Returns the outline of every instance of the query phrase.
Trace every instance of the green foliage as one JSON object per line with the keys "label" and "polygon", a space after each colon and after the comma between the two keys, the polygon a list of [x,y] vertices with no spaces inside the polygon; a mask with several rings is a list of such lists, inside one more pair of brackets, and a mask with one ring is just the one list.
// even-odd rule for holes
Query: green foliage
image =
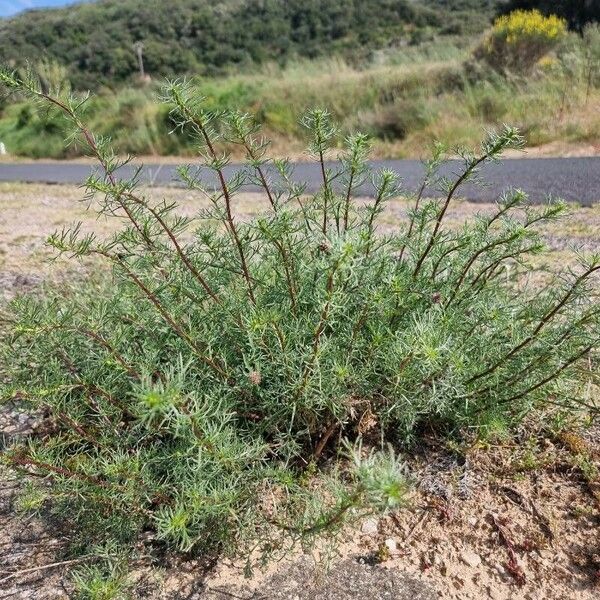
{"label": "green foliage", "polygon": [[[600,88],[597,26],[589,26],[584,35],[570,34],[555,52],[543,58],[526,77],[491,69],[486,61],[468,61],[471,51],[460,39],[446,38],[400,49],[389,49],[374,56],[369,69],[357,69],[338,59],[293,62],[284,68],[265,66],[261,71],[218,78],[202,78],[194,80],[206,97],[206,108],[216,111],[236,110],[253,113],[275,145],[274,152],[280,154],[303,151],[306,133],[299,123],[301,115],[311,106],[326,105],[342,131],[337,143],[359,127],[373,136],[378,157],[421,156],[422,148],[432,137],[451,144],[475,145],[479,139],[482,127],[499,127],[505,122],[514,122],[526,133],[531,144],[555,141],[590,142],[600,135],[600,112],[596,110]],[[142,88],[105,89],[86,103],[86,121],[92,130],[111,138],[113,147],[118,154],[169,155],[189,156],[196,153],[188,132],[171,133],[173,126],[166,108],[155,103],[158,86],[152,84]],[[85,154],[85,147],[80,144],[65,146],[61,122],[56,111],[44,110],[40,112],[32,101],[13,93],[0,116],[0,138],[10,154],[20,156],[66,158]],[[31,69],[52,87],[66,87],[59,68],[34,64]],[[236,161],[243,157],[235,145],[229,145]]]}
{"label": "green foliage", "polygon": [[364,60],[372,49],[383,48],[414,37],[416,31],[437,30],[447,27],[450,15],[453,23],[467,23],[476,15],[476,29],[483,30],[482,20],[489,19],[491,8],[488,4],[483,12],[479,3],[464,2],[459,13],[451,4],[435,0],[417,4],[409,0],[229,0],[217,3],[203,0],[104,0],[99,2],[49,11],[32,11],[0,23],[0,63],[22,66],[26,60],[34,62],[49,57],[68,68],[71,82],[78,89],[97,89],[99,84],[114,85],[137,76],[139,66],[133,44],[142,41],[145,71],[153,77],[172,76],[176,74],[213,75],[232,67],[248,67],[270,61],[280,63],[295,57],[313,58],[339,53],[354,61]]}
{"label": "green foliage", "polygon": [[[190,190],[210,199],[210,208],[192,217],[179,214],[175,204],[147,200],[136,179],[120,180],[117,160],[105,138],[92,135],[80,117],[82,101],[74,96],[56,100],[33,81],[3,72],[2,83],[60,108],[102,169],[87,180],[88,200],[102,213],[123,221],[121,231],[106,239],[81,234],[78,227],[55,233],[48,242],[61,253],[78,258],[95,256],[113,265],[112,278],[104,284],[54,290],[14,300],[5,319],[11,324],[0,345],[0,356],[7,371],[2,395],[50,415],[52,425],[42,437],[8,449],[3,458],[12,468],[47,478],[47,508],[73,523],[84,544],[134,540],[140,531],[149,529],[168,546],[186,552],[256,553],[264,558],[286,552],[291,543],[311,544],[334,535],[350,519],[372,510],[388,510],[404,503],[409,479],[394,450],[416,441],[423,429],[461,436],[500,423],[508,429],[546,401],[569,403],[586,381],[580,359],[596,360],[599,308],[592,284],[600,268],[600,256],[583,257],[574,274],[547,275],[545,287],[527,285],[534,272],[527,259],[544,247],[537,228],[566,212],[561,202],[531,208],[522,192],[511,189],[499,200],[495,214],[478,217],[458,231],[446,230],[444,216],[463,183],[476,178],[480,166],[523,142],[515,128],[488,134],[477,153],[461,150],[463,172],[448,180],[438,174],[446,149],[438,144],[426,167],[426,183],[440,189],[441,201],[414,197],[409,222],[394,234],[377,233],[377,224],[388,201],[399,193],[399,181],[392,171],[371,172],[367,162],[370,143],[364,134],[347,137],[338,167],[326,166],[337,131],[325,110],[312,110],[302,119],[311,139],[310,152],[322,167],[323,189],[308,198],[293,180],[288,162],[268,160],[266,143],[250,117],[234,111],[212,112],[196,89],[181,81],[168,84],[163,95],[179,128],[188,132],[214,178],[205,182],[192,167],[180,168],[180,177]],[[235,199],[245,182],[261,185],[271,208],[251,222],[235,217]],[[240,145],[247,155],[247,168],[229,177],[223,172],[230,160],[221,143]],[[372,201],[355,201],[356,189],[367,181],[373,186]]]}
{"label": "green foliage", "polygon": [[369,134],[376,138],[389,141],[405,139],[410,132],[424,128],[434,120],[434,115],[429,113],[427,104],[422,96],[410,100],[398,99],[381,107],[365,119],[365,127]]}
{"label": "green foliage", "polygon": [[72,584],[74,589],[74,593],[72,597],[76,600],[129,600],[131,597],[128,591],[131,586],[124,575],[119,568],[114,565],[109,565],[105,567],[99,566],[84,567],[75,571],[72,576]]}
{"label": "green foliage", "polygon": [[441,33],[459,35],[476,35],[488,27],[493,13],[497,5],[497,0],[426,0],[424,3],[440,15],[441,27]]}
{"label": "green foliage", "polygon": [[583,71],[584,77],[587,83],[586,88],[586,101],[589,100],[589,96],[593,87],[600,87],[600,24],[590,24],[585,27],[583,31]]}

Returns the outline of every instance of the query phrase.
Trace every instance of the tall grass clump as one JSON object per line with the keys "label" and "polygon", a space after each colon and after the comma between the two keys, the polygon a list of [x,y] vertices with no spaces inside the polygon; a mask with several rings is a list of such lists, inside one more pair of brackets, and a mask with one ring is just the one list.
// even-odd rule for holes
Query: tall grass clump
{"label": "tall grass clump", "polygon": [[[143,530],[169,547],[187,552],[257,553],[264,557],[287,549],[290,543],[330,537],[352,516],[401,506],[407,492],[406,474],[396,452],[416,441],[425,430],[441,435],[470,436],[500,422],[509,427],[548,402],[569,404],[586,381],[583,361],[597,361],[599,307],[591,290],[600,256],[582,256],[573,273],[543,274],[544,286],[528,285],[536,274],[528,259],[545,248],[537,229],[566,213],[562,202],[531,208],[523,192],[508,189],[491,215],[478,217],[456,232],[445,227],[445,215],[464,183],[477,177],[480,167],[523,143],[519,133],[510,127],[488,135],[475,154],[462,149],[463,171],[448,179],[438,174],[446,150],[437,145],[407,222],[395,233],[378,233],[377,224],[389,200],[401,193],[397,176],[389,170],[370,171],[368,138],[360,133],[347,137],[338,168],[325,163],[338,133],[325,110],[311,110],[303,120],[322,179],[321,191],[311,196],[294,180],[289,162],[268,160],[268,146],[248,114],[208,111],[199,92],[180,80],[167,85],[163,96],[178,127],[191,135],[210,175],[188,166],[178,173],[191,192],[210,199],[210,207],[192,218],[179,213],[176,203],[153,202],[145,196],[137,176],[122,180],[109,140],[93,135],[83,122],[84,99],[51,97],[33,80],[3,72],[1,83],[59,108],[101,168],[86,181],[87,200],[97,211],[123,222],[119,232],[105,239],[81,233],[78,226],[55,233],[48,242],[60,253],[76,258],[95,256],[112,267],[112,276],[102,285],[68,286],[18,298],[6,309],[7,332],[0,345],[5,374],[2,396],[47,416],[44,432],[27,443],[10,447],[2,456],[8,465],[27,476],[37,475],[39,503],[74,526],[85,547],[112,539],[130,543]],[[236,197],[248,182],[262,187],[270,207],[250,222],[236,218]],[[246,168],[230,176],[222,143],[239,145],[247,155]],[[372,200],[356,201],[358,187],[371,185]],[[440,200],[424,199],[426,185],[439,188]]]}

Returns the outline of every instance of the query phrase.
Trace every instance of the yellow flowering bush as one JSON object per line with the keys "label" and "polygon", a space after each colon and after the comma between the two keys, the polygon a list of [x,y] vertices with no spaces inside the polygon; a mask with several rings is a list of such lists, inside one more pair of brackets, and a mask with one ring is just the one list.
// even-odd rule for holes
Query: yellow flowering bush
{"label": "yellow flowering bush", "polygon": [[495,22],[490,32],[479,50],[479,54],[495,67],[523,71],[528,70],[559,43],[567,35],[567,24],[565,20],[555,15],[545,16],[538,10],[517,10],[509,14],[499,17]]}

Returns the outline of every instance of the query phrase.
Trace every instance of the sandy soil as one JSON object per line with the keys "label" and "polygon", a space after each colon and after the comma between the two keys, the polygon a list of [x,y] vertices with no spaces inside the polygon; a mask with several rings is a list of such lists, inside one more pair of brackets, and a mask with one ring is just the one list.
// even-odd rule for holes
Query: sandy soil
{"label": "sandy soil", "polygon": [[[432,600],[436,598],[463,600],[592,600],[600,596],[600,488],[591,486],[578,468],[579,455],[567,441],[524,430],[521,440],[511,443],[472,447],[458,455],[434,445],[420,449],[406,460],[416,487],[407,508],[380,519],[371,518],[346,531],[328,572],[311,557],[299,554],[256,573],[250,582],[243,577],[244,562],[223,560],[213,563],[176,556],[164,557],[149,545],[139,547],[144,558],[129,566],[132,598],[217,600],[226,598],[277,600],[342,600],[361,599]],[[62,560],[69,535],[55,524],[14,514],[16,481],[5,474],[0,495],[0,597],[33,600],[70,597],[69,562],[41,569]],[[579,436],[599,465],[598,446]],[[364,582],[369,582],[370,595],[365,594]],[[587,432],[590,438],[598,436],[598,430]]]}
{"label": "sandy soil", "polygon": [[[11,288],[26,288],[40,281],[64,275],[64,270],[80,272],[86,266],[76,265],[71,261],[48,262],[54,255],[53,251],[45,246],[46,238],[55,231],[74,223],[81,222],[83,231],[94,231],[99,235],[108,234],[120,225],[116,220],[99,217],[82,202],[83,191],[75,186],[30,184],[0,183],[0,289],[9,294]],[[581,246],[589,250],[600,246],[600,205],[590,208],[574,208],[571,215],[546,229],[544,234],[552,250],[551,260],[566,260],[572,246]],[[179,203],[182,212],[191,216],[207,206],[207,200],[198,194],[175,188],[150,188],[146,191],[150,198],[160,199],[165,198]],[[458,202],[453,203],[446,217],[447,226],[458,227],[466,220],[479,213],[483,214],[494,210],[494,204]],[[238,216],[243,219],[267,209],[267,202],[261,195],[247,193],[236,197],[235,208]],[[381,222],[383,228],[392,229],[405,217],[409,204],[401,199],[390,202]]]}
{"label": "sandy soil", "polygon": [[[561,141],[556,141],[536,146],[528,147],[525,152],[521,151],[509,151],[504,154],[505,158],[595,157],[600,155],[600,143],[576,143]],[[306,151],[301,143],[296,140],[284,140],[272,145],[273,157],[289,158],[295,162],[305,162],[313,160]],[[150,164],[185,164],[195,157],[188,156],[137,155],[135,163]],[[412,158],[419,159],[423,156],[410,156],[403,152],[396,152],[393,144],[380,144],[375,146],[372,157],[379,159]],[[40,162],[44,163],[63,162],[63,160],[50,158],[36,159],[6,154],[0,156],[0,163],[27,162]],[[68,160],[72,162],[86,164],[96,164],[96,158],[78,157]],[[233,153],[234,160],[244,160],[245,156],[242,152]]]}
{"label": "sandy soil", "polygon": [[[600,468],[599,430],[590,428],[556,439],[546,431],[525,427],[516,441],[473,445],[455,454],[431,441],[406,459],[416,487],[408,508],[381,519],[368,519],[347,531],[327,574],[301,553],[256,575],[252,581],[244,580],[242,560],[212,562],[160,555],[150,544],[140,546],[141,560],[131,566],[131,592],[134,598],[224,600],[228,598],[253,599],[342,600],[356,598],[491,600],[560,600],[600,598],[600,487],[581,469],[582,459]],[[54,278],[84,277],[93,264],[47,263],[50,254],[43,241],[51,232],[74,220],[82,220],[84,228],[109,233],[115,224],[96,217],[77,202],[83,193],[75,187],[0,184],[0,290],[5,298]],[[10,471],[0,472],[0,598],[41,600],[73,597],[68,573],[73,564],[63,562],[70,535],[56,523],[19,515],[15,510],[17,483]],[[571,218],[544,231],[552,251],[543,259],[552,262],[572,261],[571,246],[600,248],[600,206],[589,209],[574,209]],[[0,411],[0,447],[12,437],[32,434],[38,422],[5,405]],[[454,228],[478,212],[490,211],[492,206],[456,202],[447,218]],[[192,215],[204,202],[182,190],[154,189],[149,194],[179,199],[185,212]],[[247,194],[238,198],[237,213],[243,219],[266,207],[262,197]],[[406,214],[406,202],[391,202],[382,226],[393,229]]]}

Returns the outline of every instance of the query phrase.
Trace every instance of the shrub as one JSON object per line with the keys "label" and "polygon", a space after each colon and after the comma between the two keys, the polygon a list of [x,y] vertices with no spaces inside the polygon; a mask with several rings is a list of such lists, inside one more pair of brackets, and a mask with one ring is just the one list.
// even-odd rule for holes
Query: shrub
{"label": "shrub", "polygon": [[586,82],[586,101],[588,101],[591,91],[593,87],[600,87],[600,24],[590,24],[585,27],[583,33],[584,63],[584,75]]}
{"label": "shrub", "polygon": [[465,91],[466,103],[470,114],[475,117],[479,117],[488,123],[492,122],[501,122],[509,110],[511,105],[512,100],[514,103],[513,91],[506,81],[503,85],[496,85],[492,82],[486,81],[481,81],[469,86]]}
{"label": "shrub", "polygon": [[517,9],[535,9],[539,10],[546,15],[556,15],[567,20],[570,28],[581,32],[587,24],[597,23],[600,19],[600,5],[593,0],[508,0],[507,2],[497,3],[498,12],[509,13]]}
{"label": "shrub", "polygon": [[526,71],[530,69],[546,54],[555,47],[566,35],[566,21],[554,15],[545,16],[537,10],[526,11],[522,10],[517,10],[509,14],[497,18],[489,34],[477,51],[478,55],[483,58],[495,68],[519,71]]}
{"label": "shrub", "polygon": [[433,120],[432,115],[427,113],[427,106],[422,99],[408,100],[400,99],[393,103],[379,106],[371,113],[366,115],[364,126],[370,135],[385,140],[401,140],[414,131],[425,128]]}
{"label": "shrub", "polygon": [[[103,285],[65,286],[15,300],[9,308],[9,330],[0,345],[5,372],[4,396],[50,416],[43,434],[25,445],[12,446],[3,454],[6,463],[22,473],[41,475],[46,506],[83,533],[82,545],[130,541],[145,529],[170,547],[188,552],[280,553],[297,541],[312,543],[322,536],[331,537],[349,518],[368,510],[387,510],[400,506],[406,497],[407,477],[395,452],[418,438],[422,429],[463,436],[502,422],[508,428],[545,402],[568,403],[586,381],[580,360],[592,356],[598,337],[598,307],[589,291],[594,274],[600,270],[600,256],[583,257],[576,274],[551,278],[543,288],[527,286],[533,269],[527,260],[544,247],[536,228],[566,212],[560,201],[533,209],[519,190],[507,191],[492,215],[479,217],[456,232],[444,227],[447,210],[465,182],[473,179],[482,165],[523,142],[517,131],[508,127],[487,137],[477,154],[461,151],[465,169],[451,180],[438,175],[445,151],[439,144],[426,166],[426,182],[443,190],[442,200],[424,200],[422,186],[407,223],[397,234],[377,234],[376,225],[388,201],[399,193],[398,178],[389,169],[371,173],[367,160],[370,142],[361,134],[347,137],[339,168],[324,163],[337,134],[325,110],[313,110],[302,120],[312,139],[310,149],[321,168],[323,183],[319,193],[306,197],[286,161],[268,161],[266,144],[248,115],[207,111],[196,90],[179,81],[166,86],[165,97],[180,128],[190,131],[213,178],[204,182],[192,167],[179,170],[189,189],[210,199],[210,208],[191,218],[179,214],[175,204],[147,200],[137,178],[122,179],[108,141],[94,136],[82,122],[78,98],[53,99],[32,81],[3,72],[2,83],[60,107],[102,169],[87,180],[88,199],[102,213],[123,221],[122,230],[107,239],[81,234],[78,227],[56,233],[48,241],[58,251],[74,257],[95,256],[113,266],[112,278]],[[236,194],[246,182],[261,185],[271,208],[251,222],[239,221],[234,212]],[[218,142],[239,143],[247,153],[247,168],[230,176]],[[370,183],[374,199],[364,202],[353,200],[359,186]]]}

